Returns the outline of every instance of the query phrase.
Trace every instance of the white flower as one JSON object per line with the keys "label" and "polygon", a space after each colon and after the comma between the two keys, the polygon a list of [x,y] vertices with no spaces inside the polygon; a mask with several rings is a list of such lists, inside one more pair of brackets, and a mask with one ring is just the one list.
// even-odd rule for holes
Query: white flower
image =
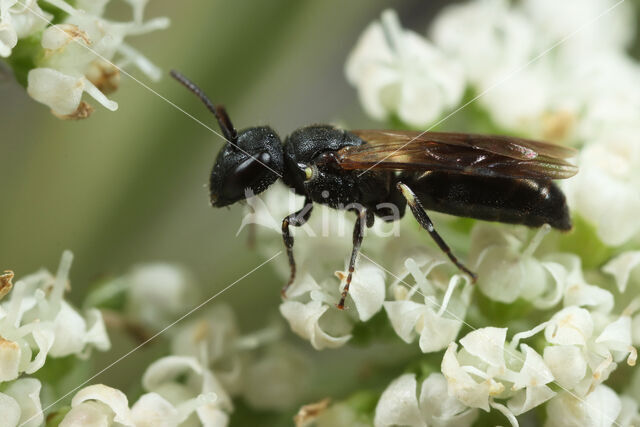
{"label": "white flower", "polygon": [[41,9],[36,0],[26,0],[22,1],[14,0],[0,0],[0,57],[9,57],[19,38],[24,38],[41,30],[46,26],[46,22],[41,17],[49,20],[53,17]]}
{"label": "white flower", "polygon": [[[415,338],[419,336],[419,346],[424,353],[439,351],[447,347],[449,343],[455,339],[462,325],[470,299],[472,288],[466,280],[460,275],[455,275],[447,282],[442,280],[442,276],[432,274],[435,268],[444,262],[439,259],[432,259],[423,263],[424,272],[413,259],[409,258],[405,263],[406,270],[391,287],[395,297],[396,301],[385,301],[384,307],[394,329],[398,336],[408,343],[413,342]],[[408,274],[412,276],[416,284],[410,288],[404,279]]]}
{"label": "white flower", "polygon": [[[516,415],[522,414],[552,398],[556,394],[546,385],[554,380],[554,376],[539,354],[525,344],[520,344],[521,352],[516,350],[520,339],[528,337],[538,332],[542,328],[539,326],[531,330],[514,336],[513,342],[505,347],[506,329],[489,327],[476,330],[468,334],[459,341],[463,348],[458,352],[456,343],[451,343],[444,355],[441,368],[447,380],[449,393],[466,405],[488,411],[491,406],[505,414],[512,424]],[[496,402],[498,398],[507,399],[507,407]]]}
{"label": "white flower", "polygon": [[[308,274],[294,284],[287,293],[287,299],[280,304],[280,312],[286,318],[294,332],[300,336],[309,340],[315,349],[334,348],[344,345],[351,337],[349,333],[355,321],[354,317],[361,321],[367,321],[382,308],[385,294],[384,272],[376,266],[361,262],[354,273],[347,302],[347,310],[341,312],[333,308],[340,296],[340,292],[344,284],[334,288],[329,281],[324,281],[322,287]],[[325,331],[326,326],[338,332],[335,336]],[[344,279],[347,274],[343,272],[337,272],[337,276]],[[349,310],[349,301],[353,301],[355,314],[353,309]]]}
{"label": "white flower", "polygon": [[[549,230],[548,226],[542,228],[526,243],[526,232],[524,228],[505,228],[492,225],[479,223],[473,229],[471,235],[471,248],[469,257],[479,277],[478,284],[479,289],[491,299],[509,304],[519,298],[537,302],[546,300],[543,296],[548,289],[559,286],[563,289],[558,277],[550,272],[548,263],[543,262],[534,257],[534,253]],[[559,295],[555,298],[551,298],[549,305],[555,304]]]}
{"label": "white flower", "polygon": [[580,173],[575,177],[567,182],[566,188],[569,201],[574,210],[595,225],[598,237],[606,244],[612,246],[619,246],[630,240],[640,232],[640,223],[637,219],[637,213],[640,209],[640,193],[638,189],[640,182],[640,146],[639,141],[640,127],[634,126],[608,130],[599,136],[597,140],[586,146],[581,152],[579,161]]}
{"label": "white flower", "polygon": [[110,344],[101,314],[98,310],[91,309],[83,316],[63,299],[65,289],[68,285],[68,275],[72,260],[72,254],[67,251],[63,254],[56,278],[45,270],[17,281],[8,300],[0,303],[0,381],[8,381],[14,379],[22,372],[30,374],[38,370],[43,366],[48,355],[54,357],[62,357],[74,354],[80,357],[87,357],[91,348],[95,347],[103,351],[109,348]]}
{"label": "white flower", "polygon": [[368,114],[377,119],[381,120],[396,113],[403,122],[416,127],[422,127],[437,120],[443,113],[459,103],[463,94],[465,85],[462,69],[420,35],[402,28],[395,12],[388,10],[382,13],[381,22],[374,22],[365,30],[347,61],[346,68],[347,80],[357,88],[361,102]]}
{"label": "white flower", "polygon": [[620,292],[624,293],[631,278],[636,278],[638,271],[636,268],[640,265],[640,251],[629,251],[621,254],[610,260],[606,265],[602,267],[602,271],[610,274],[615,277],[616,284]]}
{"label": "white flower", "polygon": [[[182,420],[186,419],[194,409],[199,419],[202,424],[214,427],[228,425],[228,413],[234,409],[230,398],[213,373],[194,358],[185,356],[168,356],[158,360],[150,365],[145,372],[142,379],[143,388],[151,393],[155,393],[177,408]],[[154,398],[155,403],[160,399]],[[185,407],[188,411],[180,410]],[[192,424],[196,422],[187,420]],[[192,420],[196,415],[191,415]]]}
{"label": "white flower", "polygon": [[576,306],[587,307],[591,310],[609,314],[614,305],[614,299],[612,293],[598,286],[589,284],[585,280],[583,275],[580,257],[572,254],[553,254],[544,259],[556,263],[564,268],[565,274],[561,282],[564,287],[564,295],[563,302],[564,306]]}
{"label": "white flower", "polygon": [[305,339],[309,340],[311,344],[317,351],[326,348],[336,348],[345,344],[351,337],[349,334],[336,337],[330,335],[323,330],[319,323],[321,316],[331,307],[319,301],[312,300],[306,303],[288,300],[283,302],[280,306],[280,313],[286,318],[290,325],[293,332]]}
{"label": "white flower", "polygon": [[118,107],[117,103],[110,100],[83,76],[77,77],[68,75],[51,68],[37,68],[30,71],[28,75],[28,86],[27,90],[30,96],[36,100],[50,107],[55,114],[62,117],[71,115],[77,111],[81,104],[81,99],[83,92],[86,92],[108,109],[114,112]]}
{"label": "white flower", "polygon": [[620,412],[616,421],[618,425],[626,427],[632,427],[630,426],[640,425],[640,419],[639,406],[637,401],[630,396],[624,394],[619,396],[621,404],[621,408]]}
{"label": "white flower", "polygon": [[590,55],[599,50],[625,49],[633,39],[634,33],[634,12],[631,4],[612,0],[567,0],[559,2],[552,0],[523,0],[523,9],[537,30],[538,42],[546,48],[563,41],[559,47],[562,54],[573,56]]}
{"label": "white flower", "polygon": [[634,365],[637,357],[636,351],[631,344],[631,318],[627,315],[623,315],[614,320],[602,313],[591,313],[584,309],[573,306],[566,308],[555,314],[547,324],[545,330],[545,339],[554,346],[545,347],[544,354],[545,362],[562,387],[569,390],[573,390],[580,396],[585,396],[601,383],[606,380],[611,372],[617,367],[616,363],[627,357],[628,365]]}
{"label": "white flower", "polygon": [[35,427],[41,425],[44,420],[40,399],[41,384],[39,380],[32,378],[21,378],[9,384],[0,394],[0,412],[3,418],[2,423],[6,426],[18,426]]}
{"label": "white flower", "polygon": [[[431,35],[436,45],[447,55],[457,60],[462,64],[469,80],[476,85],[484,85],[496,76],[514,69],[526,63],[533,50],[536,33],[530,23],[520,11],[511,8],[507,0],[480,0],[446,6],[438,15],[431,26]],[[519,101],[530,101],[519,98]]]}
{"label": "white flower", "polygon": [[106,2],[102,1],[93,5],[82,2],[79,6],[85,10],[75,9],[65,2],[55,1],[54,5],[66,11],[69,15],[63,24],[47,27],[43,33],[41,43],[44,50],[44,58],[38,62],[38,67],[29,71],[27,92],[36,100],[49,106],[54,114],[62,118],[86,118],[93,112],[91,105],[81,101],[83,92],[87,93],[106,108],[113,111],[118,108],[117,103],[106,98],[106,93],[116,89],[119,77],[119,68],[132,64],[154,80],[160,79],[161,71],[133,48],[124,42],[125,37],[138,35],[167,27],[169,22],[167,18],[159,18],[145,22],[140,22],[145,2],[136,2],[132,4],[135,17],[131,22],[111,22],[101,17]]}
{"label": "white flower", "polygon": [[621,410],[621,401],[617,394],[611,389],[604,385],[600,385],[595,388],[593,392],[583,398],[578,397],[567,392],[562,392],[550,401],[547,406],[547,412],[548,416],[544,427],[601,427],[610,426],[614,424]]}
{"label": "white flower", "polygon": [[417,394],[417,382],[414,374],[405,374],[394,380],[383,392],[376,406],[374,424],[377,427],[397,425],[418,426],[433,426],[437,427],[454,426],[471,426],[478,415],[476,409],[469,408],[447,393],[447,384],[445,379],[441,374],[433,373],[423,381],[420,389],[419,398]]}
{"label": "white flower", "polygon": [[185,270],[169,264],[161,263],[141,265],[133,269],[124,279],[128,285],[126,311],[131,316],[146,326],[155,329],[160,329],[168,324],[197,302],[198,298],[198,289],[193,280]]}
{"label": "white flower", "polygon": [[[170,403],[157,393],[147,393],[142,395],[130,410],[126,395],[119,390],[100,384],[96,384],[84,388],[77,392],[71,403],[72,408],[64,417],[60,423],[60,427],[81,427],[89,425],[117,425],[137,427],[156,426],[176,427],[182,423],[194,412],[200,408],[215,401],[215,395],[202,395],[176,405]],[[225,424],[215,424],[221,427]]]}

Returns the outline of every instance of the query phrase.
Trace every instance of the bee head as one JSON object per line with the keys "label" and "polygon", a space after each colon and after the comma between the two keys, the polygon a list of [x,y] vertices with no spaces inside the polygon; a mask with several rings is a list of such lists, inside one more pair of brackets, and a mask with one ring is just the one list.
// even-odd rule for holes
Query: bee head
{"label": "bee head", "polygon": [[216,207],[226,206],[260,193],[266,189],[282,175],[284,169],[282,144],[277,134],[269,127],[256,127],[237,132],[225,110],[221,105],[215,105],[200,88],[180,73],[174,70],[169,74],[196,95],[215,116],[219,124],[223,136],[227,142],[217,157],[210,178],[210,196],[211,204]]}
{"label": "bee head", "polygon": [[260,193],[264,191],[282,175],[284,167],[282,144],[277,134],[270,128],[265,126],[246,129],[238,134],[236,141],[227,143],[218,155],[212,170],[210,178],[210,192],[211,204],[216,207],[226,206]]}

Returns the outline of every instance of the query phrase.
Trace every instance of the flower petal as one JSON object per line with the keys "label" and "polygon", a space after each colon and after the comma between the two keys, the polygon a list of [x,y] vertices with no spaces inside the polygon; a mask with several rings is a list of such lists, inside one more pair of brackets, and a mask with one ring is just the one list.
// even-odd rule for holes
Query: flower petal
{"label": "flower petal", "polygon": [[101,402],[93,401],[86,401],[74,407],[69,412],[68,411],[59,425],[61,427],[84,427],[88,426],[105,427],[113,425],[114,414],[110,407]]}
{"label": "flower petal", "polygon": [[457,343],[450,343],[443,357],[441,368],[442,372],[447,379],[449,395],[456,397],[461,402],[470,407],[479,408],[489,412],[489,398],[491,386],[490,381],[484,381],[477,383],[468,373],[463,370],[458,361],[456,351],[457,347]]}
{"label": "flower petal", "polygon": [[19,374],[19,366],[22,352],[20,347],[16,342],[4,339],[0,335],[0,382],[15,380]]}
{"label": "flower petal", "polygon": [[552,373],[557,383],[565,389],[572,389],[585,377],[587,368],[587,362],[579,347],[572,345],[559,345],[555,346],[549,346],[545,347],[543,356],[545,363]]}
{"label": "flower petal", "polygon": [[398,425],[417,426],[422,426],[424,425],[418,405],[417,392],[417,382],[414,374],[404,374],[390,383],[381,396],[376,406],[374,422],[374,426],[378,427]]}
{"label": "flower petal", "polygon": [[17,426],[20,420],[21,414],[21,409],[19,405],[14,398],[6,394],[0,392],[0,414],[2,414],[2,423],[8,427],[13,427]]}
{"label": "flower petal", "polygon": [[448,346],[451,342],[455,340],[462,326],[462,321],[455,319],[446,318],[438,315],[432,309],[425,309],[423,317],[421,321],[421,325],[419,345],[423,353],[428,353],[442,350]]}
{"label": "flower petal", "polygon": [[73,398],[71,403],[72,409],[87,401],[94,400],[102,403],[111,409],[114,414],[114,421],[129,426],[134,426],[131,416],[126,395],[119,390],[100,384],[88,386],[77,392]]}
{"label": "flower petal", "polygon": [[629,251],[621,254],[609,261],[601,270],[614,276],[618,288],[621,293],[624,293],[628,284],[631,275],[640,264],[640,251]]}
{"label": "flower petal", "polygon": [[588,338],[590,338],[593,332],[593,321],[588,311],[584,309],[573,306],[564,309],[555,314],[549,322],[549,324],[545,329],[545,339],[552,344],[571,345],[585,345]]}
{"label": "flower petal", "polygon": [[295,301],[287,300],[280,305],[280,312],[286,318],[290,325],[293,332],[304,338],[309,340],[312,345],[317,351],[326,348],[336,348],[345,344],[351,337],[351,335],[336,337],[331,336],[324,332],[319,325],[320,317],[330,308],[319,301],[312,300],[305,304]]}
{"label": "flower petal", "polygon": [[526,354],[524,364],[519,373],[513,386],[513,390],[516,390],[527,387],[534,387],[546,384],[554,380],[554,376],[550,370],[546,365],[542,357],[534,350],[526,344],[521,344],[520,346]]}
{"label": "flower petal", "polygon": [[193,357],[181,356],[168,356],[157,360],[148,367],[142,377],[142,384],[144,389],[150,391],[155,391],[161,384],[169,382],[174,382],[176,378],[187,373],[192,372],[201,376],[203,369],[199,362]]}
{"label": "flower petal", "polygon": [[131,418],[136,427],[169,427],[177,425],[178,411],[171,403],[156,393],[148,393],[141,396],[131,409]]}
{"label": "flower petal", "polygon": [[467,407],[454,397],[448,394],[448,387],[446,378],[441,373],[432,373],[422,383],[419,401],[423,419],[427,424],[441,427],[448,426],[471,426],[477,417],[477,409],[472,409]]}
{"label": "flower petal", "polygon": [[[44,421],[44,417],[40,400],[40,395],[41,385],[40,381],[34,378],[21,378],[8,386],[3,392],[7,395],[13,397],[20,407],[20,425],[26,427],[36,427],[41,425]],[[4,415],[4,411],[0,411],[0,413]]]}
{"label": "flower petal", "polygon": [[366,264],[360,265],[354,274],[349,293],[355,304],[360,320],[364,322],[368,320],[382,308],[385,297],[385,272],[374,265]]}
{"label": "flower petal", "polygon": [[617,418],[621,410],[621,404],[620,399],[616,393],[608,387],[600,384],[595,390],[584,398],[579,398],[568,392],[564,392],[560,393],[547,404],[547,422],[544,427],[589,426],[609,426],[613,424]]}
{"label": "flower petal", "polygon": [[504,345],[506,338],[507,328],[486,327],[470,332],[460,340],[460,344],[471,354],[479,358],[484,362],[492,366],[497,368],[505,366],[504,353]]}
{"label": "flower petal", "polygon": [[411,343],[415,338],[415,327],[418,320],[423,314],[426,309],[425,305],[410,301],[385,301],[383,305],[387,313],[389,319],[394,330],[399,337],[407,343]]}

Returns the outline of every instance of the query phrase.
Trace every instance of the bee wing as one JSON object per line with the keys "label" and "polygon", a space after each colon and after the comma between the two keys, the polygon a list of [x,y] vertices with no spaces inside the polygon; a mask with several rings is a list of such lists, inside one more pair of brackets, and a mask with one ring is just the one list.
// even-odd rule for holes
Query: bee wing
{"label": "bee wing", "polygon": [[577,167],[563,160],[576,154],[573,149],[552,144],[502,136],[490,136],[458,133],[420,132],[388,130],[358,130],[352,132],[364,140],[366,144],[344,148],[338,151],[337,161],[340,167],[349,170],[361,169],[411,171],[447,171],[472,175],[541,179],[562,179],[571,177],[577,173]]}

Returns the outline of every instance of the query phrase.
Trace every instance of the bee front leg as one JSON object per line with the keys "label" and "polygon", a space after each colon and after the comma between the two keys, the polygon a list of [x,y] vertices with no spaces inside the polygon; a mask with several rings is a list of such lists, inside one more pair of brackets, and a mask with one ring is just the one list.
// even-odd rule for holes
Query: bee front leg
{"label": "bee front leg", "polygon": [[363,208],[357,212],[358,214],[354,228],[353,237],[353,247],[348,270],[348,274],[345,285],[342,291],[340,299],[336,307],[341,310],[345,308],[344,304],[348,294],[350,285],[355,268],[355,266],[364,235],[365,226],[367,223],[367,210]]}
{"label": "bee front leg", "polygon": [[402,193],[406,200],[414,216],[420,225],[427,231],[438,246],[461,271],[465,273],[471,278],[472,282],[476,282],[477,278],[477,275],[460,262],[442,238],[436,231],[432,222],[426,213],[422,205],[411,189],[402,182],[398,182],[397,187]]}
{"label": "bee front leg", "polygon": [[294,239],[289,230],[290,225],[297,227],[304,225],[310,217],[313,206],[312,201],[308,198],[306,198],[303,208],[285,217],[282,222],[282,234],[288,257],[290,268],[290,277],[288,283],[282,288],[281,293],[282,297],[286,298],[286,293],[289,287],[291,286],[295,279],[296,271],[296,266],[293,254],[293,249]]}

